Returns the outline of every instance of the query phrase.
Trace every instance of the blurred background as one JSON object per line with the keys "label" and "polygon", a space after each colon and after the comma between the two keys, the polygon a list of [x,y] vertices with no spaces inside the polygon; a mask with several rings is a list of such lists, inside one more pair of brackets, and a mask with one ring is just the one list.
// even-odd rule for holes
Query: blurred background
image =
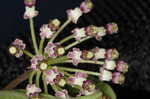
{"label": "blurred background", "polygon": [[[88,45],[88,48],[92,48],[96,46],[107,48],[116,48],[120,53],[120,59],[122,59],[129,63],[129,71],[126,75],[126,80],[125,84],[121,85],[115,85],[110,83],[114,89],[117,94],[118,99],[126,99],[135,98],[139,96],[145,96],[150,94],[150,43],[149,45],[150,39],[150,0],[92,0],[95,6],[92,12],[82,16],[79,20],[77,26],[79,27],[83,27],[91,24],[99,26],[104,25],[110,22],[116,22],[119,26],[119,30],[118,34],[113,35],[104,37],[102,41],[100,42],[93,39],[89,41],[91,45]],[[23,0],[3,0],[0,4],[0,35],[1,33],[0,40],[0,80],[1,78],[0,84],[0,88],[2,88],[6,85],[12,80],[20,74],[26,71],[30,63],[27,57],[23,57],[19,59],[17,59],[9,54],[8,51],[9,44],[17,37],[23,39],[27,44],[31,44],[31,42],[28,21],[24,20],[23,17],[24,9],[24,5]],[[39,29],[42,24],[46,24],[51,19],[58,18],[63,22],[67,19],[66,14],[66,10],[69,8],[73,8],[79,5],[83,0],[37,0],[37,10],[39,11],[39,15],[36,17],[35,22],[36,34],[39,35]],[[72,29],[77,25],[71,24],[64,32],[68,32]],[[87,49],[87,45],[84,43],[78,46]],[[25,82],[17,87],[17,88],[21,88],[25,86]],[[60,36],[60,39],[64,37],[65,33]],[[33,47],[26,45],[31,49]]]}

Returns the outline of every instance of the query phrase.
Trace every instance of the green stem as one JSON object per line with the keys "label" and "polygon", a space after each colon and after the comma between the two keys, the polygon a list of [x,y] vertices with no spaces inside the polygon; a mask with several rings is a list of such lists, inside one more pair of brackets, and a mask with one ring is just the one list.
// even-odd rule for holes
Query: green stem
{"label": "green stem", "polygon": [[48,94],[48,90],[46,81],[45,76],[43,73],[42,78],[44,86],[44,91],[47,95]]}
{"label": "green stem", "polygon": [[30,23],[31,35],[33,44],[36,54],[38,54],[38,49],[36,40],[34,27],[33,19],[29,19]]}
{"label": "green stem", "polygon": [[42,54],[43,52],[43,46],[45,39],[41,39],[39,49],[39,53]]}
{"label": "green stem", "polygon": [[[98,61],[86,60],[81,60],[80,63],[87,63],[94,64],[103,65],[105,63],[102,61]],[[65,64],[65,62],[68,63],[72,63],[72,60],[68,60],[64,62]]]}
{"label": "green stem", "polygon": [[26,50],[23,50],[23,53],[26,55],[30,57],[33,57],[33,54]]}
{"label": "green stem", "polygon": [[67,50],[73,47],[73,46],[77,46],[76,45],[81,43],[82,42],[87,40],[91,38],[92,37],[88,37],[84,38],[78,41],[76,41],[65,47],[65,50]]}
{"label": "green stem", "polygon": [[59,29],[52,37],[50,40],[50,42],[53,42],[60,32],[68,25],[71,21],[69,18]]}
{"label": "green stem", "polygon": [[62,44],[66,42],[67,41],[72,40],[70,39],[74,38],[74,35],[71,35],[67,37],[60,41],[59,44]]}
{"label": "green stem", "polygon": [[79,72],[86,73],[90,75],[99,76],[101,74],[97,72],[87,71],[79,69],[68,68],[64,67],[57,67],[61,70],[72,72]]}
{"label": "green stem", "polygon": [[49,59],[47,62],[48,65],[59,63],[62,63],[68,59],[67,56],[62,56],[62,57],[54,59]]}
{"label": "green stem", "polygon": [[36,83],[37,87],[41,88],[40,87],[40,84],[39,83],[40,79],[41,71],[38,70],[37,72],[36,79]]}
{"label": "green stem", "polygon": [[33,71],[30,73],[29,80],[29,84],[32,84],[33,82],[33,78],[36,72],[37,71]]}
{"label": "green stem", "polygon": [[58,91],[58,87],[57,89],[56,85],[53,85],[51,86],[54,91],[57,92]]}

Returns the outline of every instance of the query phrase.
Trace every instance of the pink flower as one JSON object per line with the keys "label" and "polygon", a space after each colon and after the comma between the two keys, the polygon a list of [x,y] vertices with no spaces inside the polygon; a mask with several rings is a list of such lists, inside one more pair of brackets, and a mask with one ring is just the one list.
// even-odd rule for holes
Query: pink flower
{"label": "pink flower", "polygon": [[53,67],[52,69],[45,71],[46,80],[47,84],[53,85],[54,84],[58,83],[64,75],[63,73],[59,72],[58,73],[57,67]]}
{"label": "pink flower", "polygon": [[108,34],[111,34],[119,32],[118,31],[118,25],[115,23],[110,23],[106,25],[106,29]]}
{"label": "pink flower", "polygon": [[102,59],[106,58],[105,57],[106,50],[103,48],[99,48],[97,47],[92,50],[92,51],[94,54],[94,60]]}
{"label": "pink flower", "polygon": [[106,50],[106,51],[105,55],[107,59],[115,59],[119,57],[119,54],[117,50],[115,49],[110,49]]}
{"label": "pink flower", "polygon": [[84,81],[87,79],[88,75],[84,73],[80,72],[76,72],[74,76],[68,78],[68,81],[67,79],[68,84],[71,84],[72,86],[77,85],[81,87],[82,87]]}
{"label": "pink flower", "polygon": [[93,6],[93,3],[89,0],[85,0],[85,1],[81,3],[80,8],[83,13],[88,13],[92,10]]}
{"label": "pink flower", "polygon": [[67,56],[69,59],[72,59],[74,65],[78,65],[78,63],[82,60],[81,57],[82,53],[79,48],[73,48],[73,51],[68,53]]}
{"label": "pink flower", "polygon": [[44,57],[41,55],[36,55],[32,57],[31,62],[31,67],[33,70],[37,70],[40,62],[44,60]]}
{"label": "pink flower", "polygon": [[76,28],[71,32],[73,33],[76,40],[80,40],[81,38],[86,37],[86,33],[84,28],[78,29],[80,28]]}
{"label": "pink flower", "polygon": [[36,0],[24,0],[24,2],[25,6],[26,6],[30,7],[35,6],[36,2]]}
{"label": "pink flower", "polygon": [[55,53],[56,44],[55,44],[51,42],[49,42],[45,48],[45,53],[48,54],[49,57],[52,58],[56,58],[57,56]]}
{"label": "pink flower", "polygon": [[50,30],[52,29],[50,28],[49,27],[46,23],[46,25],[43,25],[40,29],[40,35],[41,39],[47,38],[51,38],[54,32],[55,31]]}
{"label": "pink flower", "polygon": [[110,60],[106,59],[104,64],[103,67],[108,70],[114,70],[116,66],[116,62],[114,60]]}
{"label": "pink flower", "polygon": [[95,37],[97,40],[101,40],[103,36],[107,35],[106,34],[106,29],[103,27],[98,27],[98,31]]}
{"label": "pink flower", "polygon": [[34,84],[28,84],[26,88],[26,94],[28,97],[32,97],[36,95],[41,92],[41,89],[35,86],[37,85]]}
{"label": "pink flower", "polygon": [[24,50],[26,46],[23,42],[22,40],[18,39],[17,39],[12,43],[12,47],[9,48],[9,52],[12,54],[16,54],[14,55],[18,58],[23,55],[23,50]]}
{"label": "pink flower", "polygon": [[120,72],[126,73],[128,70],[128,64],[126,62],[122,61],[118,61],[117,63],[116,70]]}
{"label": "pink flower", "polygon": [[66,99],[68,96],[68,91],[67,90],[63,90],[61,91],[57,91],[55,94],[55,96],[61,98],[62,99]]}
{"label": "pink flower", "polygon": [[124,83],[125,79],[124,75],[118,72],[114,72],[112,75],[112,82],[116,84],[120,84]]}
{"label": "pink flower", "polygon": [[102,81],[111,81],[112,79],[112,72],[109,71],[104,69],[105,68],[100,68],[100,74],[99,79]]}
{"label": "pink flower", "polygon": [[35,10],[35,6],[30,7],[26,6],[25,8],[24,19],[30,19],[37,16],[38,15],[38,11]]}
{"label": "pink flower", "polygon": [[91,26],[87,26],[85,29],[86,33],[86,35],[91,36],[96,36],[96,35],[98,32],[98,27],[93,25],[89,25]]}
{"label": "pink flower", "polygon": [[79,18],[82,14],[82,10],[81,12],[80,8],[74,8],[76,9],[71,9],[67,10],[68,18],[69,20],[70,18],[72,22],[76,24]]}

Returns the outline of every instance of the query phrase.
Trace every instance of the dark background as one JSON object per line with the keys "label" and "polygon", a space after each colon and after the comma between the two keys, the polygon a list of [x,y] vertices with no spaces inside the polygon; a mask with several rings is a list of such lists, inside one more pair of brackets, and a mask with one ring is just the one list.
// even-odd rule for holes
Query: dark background
{"label": "dark background", "polygon": [[[110,22],[114,22],[118,23],[119,27],[119,33],[111,36],[107,36],[100,42],[93,39],[85,43],[90,44],[88,48],[92,48],[96,46],[107,48],[116,48],[120,53],[120,59],[122,59],[129,63],[129,71],[126,75],[126,80],[125,84],[121,85],[115,85],[111,84],[118,95],[118,99],[128,99],[135,98],[141,96],[145,97],[149,95],[150,89],[150,43],[149,45],[150,39],[150,0],[93,0],[95,7],[90,13],[82,16],[79,20],[77,26],[80,27],[86,26],[92,24],[100,26],[106,24]],[[23,38],[28,45],[32,41],[28,38],[30,37],[28,22],[23,19],[24,7],[23,0],[4,0],[0,2],[0,35],[1,33],[0,40],[0,80],[1,78],[0,84],[0,88],[2,88],[8,83],[20,74],[25,71],[29,64],[28,57],[23,57],[18,59],[8,54],[7,48],[11,42],[17,37]],[[47,23],[49,19],[58,18],[62,21],[65,21],[67,17],[65,12],[69,8],[73,8],[79,5],[82,0],[38,0],[37,5],[37,9],[40,13],[38,17],[36,17],[35,21],[35,25],[38,36],[40,26]],[[66,28],[69,30],[73,29],[76,25],[72,24]],[[87,47],[86,44],[81,44],[82,48],[87,48]],[[17,87],[20,88],[25,85],[23,83],[21,86]],[[64,34],[63,36],[59,38],[63,38]]]}

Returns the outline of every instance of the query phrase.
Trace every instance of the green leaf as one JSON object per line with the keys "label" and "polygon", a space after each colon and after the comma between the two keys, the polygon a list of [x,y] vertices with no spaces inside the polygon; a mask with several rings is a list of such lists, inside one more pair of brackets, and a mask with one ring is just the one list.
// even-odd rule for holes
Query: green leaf
{"label": "green leaf", "polygon": [[106,83],[102,82],[100,82],[97,84],[97,88],[98,86],[102,92],[107,96],[108,96],[112,99],[117,99],[116,96],[116,95],[114,91],[111,87],[111,86]]}

